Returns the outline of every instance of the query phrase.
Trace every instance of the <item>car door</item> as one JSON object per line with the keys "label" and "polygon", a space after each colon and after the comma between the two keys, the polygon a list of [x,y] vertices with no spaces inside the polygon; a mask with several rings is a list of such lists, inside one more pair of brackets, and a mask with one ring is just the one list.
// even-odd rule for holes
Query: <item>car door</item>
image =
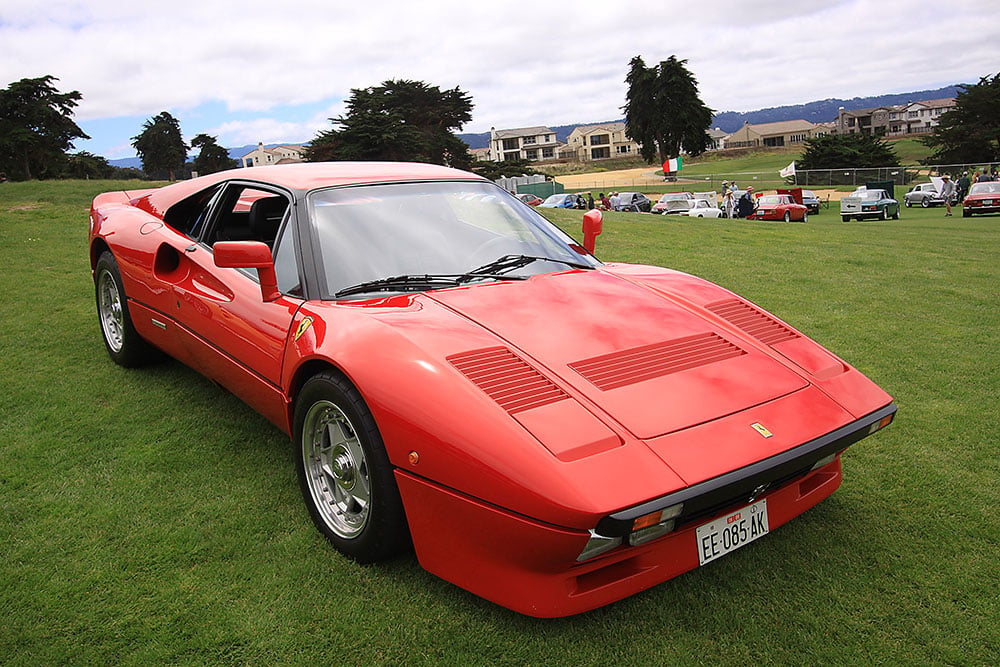
{"label": "car door", "polygon": [[[182,277],[172,284],[175,320],[192,334],[192,355],[197,361],[200,370],[255,407],[264,395],[280,390],[283,355],[294,315],[302,302],[295,240],[292,196],[287,192],[251,183],[233,182],[226,185],[213,202],[197,242],[184,249],[184,260],[188,266]],[[255,270],[215,267],[212,247],[217,241],[261,241],[271,246],[276,257],[275,269],[283,278],[279,282],[280,297],[272,301],[264,301]]]}

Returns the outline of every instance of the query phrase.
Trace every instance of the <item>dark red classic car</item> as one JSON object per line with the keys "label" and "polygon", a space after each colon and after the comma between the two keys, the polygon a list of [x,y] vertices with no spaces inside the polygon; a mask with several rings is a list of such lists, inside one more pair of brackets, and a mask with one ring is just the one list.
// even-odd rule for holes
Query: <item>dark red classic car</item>
{"label": "dark red classic car", "polygon": [[102,193],[90,213],[89,252],[102,335],[111,360],[128,367],[148,363],[167,353],[234,393],[291,437],[304,502],[317,528],[339,551],[360,562],[378,561],[412,546],[423,568],[486,599],[533,616],[562,616],[594,609],[711,562],[773,531],[831,494],[841,484],[841,455],[846,448],[890,423],[897,409],[888,395],[854,368],[776,317],[724,288],[687,274],[659,267],[600,262],[591,252],[602,225],[600,211],[586,213],[582,245],[493,183],[472,174],[437,166],[399,163],[330,163],[237,169],[151,190]]}
{"label": "dark red classic car", "polygon": [[795,202],[789,194],[775,194],[773,195],[763,195],[757,198],[755,211],[747,217],[752,220],[782,220],[786,222],[793,221],[808,222],[808,208],[804,205]]}
{"label": "dark red classic car", "polygon": [[970,190],[963,201],[962,206],[963,217],[970,217],[974,214],[1000,213],[1000,181],[975,183],[971,185]]}

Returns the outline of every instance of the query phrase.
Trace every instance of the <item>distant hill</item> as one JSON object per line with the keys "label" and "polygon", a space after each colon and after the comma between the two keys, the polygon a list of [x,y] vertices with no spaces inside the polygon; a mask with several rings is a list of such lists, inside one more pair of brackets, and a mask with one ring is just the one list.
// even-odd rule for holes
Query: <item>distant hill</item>
{"label": "distant hill", "polygon": [[[956,97],[959,89],[958,84],[944,88],[862,98],[842,99],[834,98],[802,104],[769,108],[746,112],[721,112],[714,115],[711,126],[727,132],[735,132],[746,122],[757,124],[802,119],[815,123],[826,122],[836,119],[840,107],[851,110],[894,104],[904,104],[908,102]],[[472,149],[489,147],[489,132],[479,133],[461,133],[457,135]],[[555,133],[559,141],[566,142],[569,134],[579,125],[591,125],[614,121],[589,121],[570,125],[549,126]],[[141,169],[140,158],[125,158],[116,160],[109,160],[109,165]],[[231,158],[237,159],[256,149],[255,143],[227,149]],[[269,148],[285,144],[275,143],[265,145]]]}
{"label": "distant hill", "polygon": [[[958,85],[953,85],[944,88],[862,98],[842,99],[834,98],[802,104],[769,108],[746,112],[721,112],[714,115],[711,127],[731,133],[737,131],[746,122],[757,124],[801,119],[816,123],[832,121],[836,119],[840,107],[850,110],[861,109],[893,104],[904,104],[908,102],[957,97]],[[489,147],[489,133],[479,133],[459,134],[458,137],[467,143],[472,149]],[[549,126],[555,133],[559,140],[565,142],[570,132],[579,125],[591,125],[609,121],[590,122],[559,126]]]}

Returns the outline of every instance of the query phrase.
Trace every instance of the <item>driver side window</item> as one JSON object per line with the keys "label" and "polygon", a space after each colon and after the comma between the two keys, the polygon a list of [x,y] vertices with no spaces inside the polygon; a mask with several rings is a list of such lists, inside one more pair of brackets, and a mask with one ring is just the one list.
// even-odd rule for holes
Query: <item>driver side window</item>
{"label": "driver side window", "polygon": [[245,241],[249,240],[263,242],[273,249],[281,224],[289,207],[289,201],[284,195],[255,188],[247,185],[234,184],[229,186],[220,198],[211,226],[204,235],[203,242],[210,246],[219,241]]}

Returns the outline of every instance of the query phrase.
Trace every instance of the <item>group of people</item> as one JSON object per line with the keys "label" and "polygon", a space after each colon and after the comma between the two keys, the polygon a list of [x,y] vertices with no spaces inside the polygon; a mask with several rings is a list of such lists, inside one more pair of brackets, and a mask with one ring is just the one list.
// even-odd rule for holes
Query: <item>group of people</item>
{"label": "group of people", "polygon": [[993,166],[992,173],[986,169],[976,171],[971,180],[968,171],[964,171],[961,177],[955,182],[951,180],[951,176],[948,172],[942,176],[943,183],[940,195],[944,199],[946,210],[945,217],[952,216],[952,202],[953,198],[957,203],[962,203],[968,193],[972,183],[999,181],[997,167]]}
{"label": "group of people", "polygon": [[728,218],[745,218],[751,214],[756,209],[756,203],[754,199],[754,191],[752,187],[748,187],[742,195],[737,194],[739,189],[735,181],[731,182],[723,181],[721,185],[722,204],[723,214]]}

